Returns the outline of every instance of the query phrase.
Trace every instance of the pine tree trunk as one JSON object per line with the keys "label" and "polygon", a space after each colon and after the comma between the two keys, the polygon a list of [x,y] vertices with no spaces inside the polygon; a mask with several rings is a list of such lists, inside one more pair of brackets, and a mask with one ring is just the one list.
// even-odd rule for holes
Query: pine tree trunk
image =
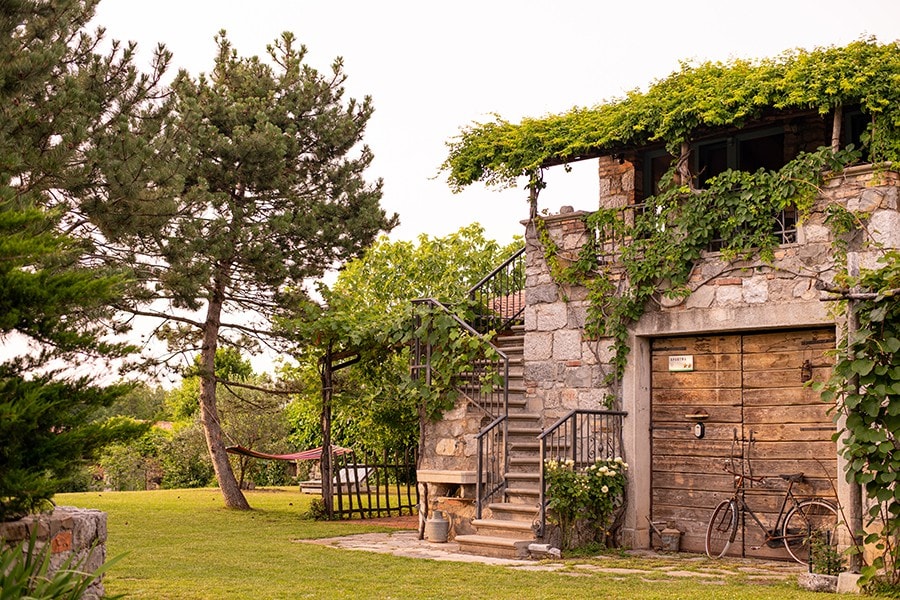
{"label": "pine tree trunk", "polygon": [[242,492],[234,474],[225,449],[216,401],[215,358],[222,306],[222,293],[214,293],[208,308],[201,351],[200,408],[201,421],[218,484],[227,508],[246,510],[251,508]]}

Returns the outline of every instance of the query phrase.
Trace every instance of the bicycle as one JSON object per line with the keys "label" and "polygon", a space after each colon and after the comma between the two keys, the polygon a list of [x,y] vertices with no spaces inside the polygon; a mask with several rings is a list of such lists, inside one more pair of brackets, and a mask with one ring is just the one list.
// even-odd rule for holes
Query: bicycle
{"label": "bicycle", "polygon": [[803,481],[804,477],[802,473],[778,475],[788,483],[774,527],[769,530],[750,507],[744,498],[747,482],[761,484],[766,481],[767,477],[756,477],[739,473],[725,465],[724,470],[735,477],[734,490],[730,498],[719,503],[713,511],[706,533],[705,550],[709,558],[719,558],[725,555],[734,541],[738,530],[739,514],[749,514],[765,535],[765,544],[770,547],[777,547],[782,544],[795,561],[806,565],[809,561],[810,548],[816,540],[835,548],[837,543],[838,512],[836,507],[831,501],[820,498],[798,499],[792,491],[794,484]]}

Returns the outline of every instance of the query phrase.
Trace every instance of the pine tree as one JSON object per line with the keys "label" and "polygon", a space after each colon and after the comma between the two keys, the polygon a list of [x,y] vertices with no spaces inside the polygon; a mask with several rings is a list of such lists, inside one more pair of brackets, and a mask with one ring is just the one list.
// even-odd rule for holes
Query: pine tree
{"label": "pine tree", "polygon": [[303,289],[304,282],[359,254],[380,232],[389,230],[397,223],[380,208],[381,182],[367,183],[362,174],[372,161],[372,152],[360,142],[373,107],[369,98],[360,103],[343,99],[345,75],[338,59],[327,76],[304,64],[306,49],[295,45],[294,37],[287,32],[269,48],[269,61],[239,57],[222,31],[217,38],[218,49],[212,73],[195,78],[182,72],[172,84],[172,118],[147,147],[155,146],[182,170],[148,187],[156,196],[154,214],[167,216],[164,224],[136,227],[130,215],[137,205],[106,199],[92,209],[92,216],[108,239],[117,241],[134,260],[150,295],[135,298],[134,313],[164,319],[169,325],[161,330],[173,350],[189,353],[199,348],[200,414],[217,479],[227,507],[249,509],[228,461],[216,400],[215,355],[221,345],[251,351],[259,344],[278,349],[280,341],[272,326],[273,317],[293,311],[291,294]]}
{"label": "pine tree", "polygon": [[[153,78],[139,76],[132,64],[133,48],[114,47],[105,57],[94,53],[102,32],[92,35],[81,32],[97,5],[93,0],[3,1],[0,19],[0,337],[6,358],[0,365],[0,521],[41,508],[74,473],[106,443],[138,434],[141,428],[121,420],[95,421],[95,409],[109,405],[127,389],[126,385],[102,386],[89,375],[74,375],[59,366],[83,364],[89,358],[105,360],[125,357],[131,350],[127,345],[104,342],[107,321],[115,315],[111,306],[122,298],[130,282],[125,273],[97,265],[91,240],[77,240],[63,232],[74,224],[65,207],[92,193],[97,168],[92,154],[112,138],[111,130],[134,114],[134,110],[152,96]],[[161,50],[156,74],[162,74],[166,56]]]}

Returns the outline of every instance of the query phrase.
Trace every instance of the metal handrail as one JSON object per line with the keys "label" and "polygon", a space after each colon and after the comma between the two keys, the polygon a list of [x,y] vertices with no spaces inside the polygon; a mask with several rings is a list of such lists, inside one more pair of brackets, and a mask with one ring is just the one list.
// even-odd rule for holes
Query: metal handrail
{"label": "metal handrail", "polygon": [[[546,528],[546,508],[548,502],[545,475],[545,466],[547,458],[548,441],[561,429],[568,426],[571,421],[576,423],[579,416],[591,416],[608,418],[617,417],[624,419],[628,412],[596,409],[575,409],[570,411],[537,436],[540,443],[540,491],[538,536],[543,536]],[[571,443],[572,459],[575,463],[575,468],[578,468],[579,459],[578,450],[582,445],[578,437],[578,428],[573,426],[571,430]],[[615,428],[618,435],[614,442],[614,449],[613,456],[622,456],[624,452],[624,443],[622,437],[622,425],[621,420]],[[597,433],[592,430],[591,435]]]}
{"label": "metal handrail", "polygon": [[599,415],[620,416],[625,417],[628,413],[625,411],[615,411],[600,409],[573,409],[559,419],[552,425],[538,435],[538,439],[542,440],[559,428],[569,419],[578,414],[592,414]]}
{"label": "metal handrail", "polygon": [[469,297],[472,298],[472,294],[482,287],[499,273],[502,271],[518,258],[525,252],[525,246],[523,246],[486,276],[473,286],[472,286],[468,292]]}
{"label": "metal handrail", "polygon": [[[506,489],[507,484],[505,475],[508,470],[509,458],[506,449],[506,441],[508,437],[508,415],[501,415],[495,419],[476,435],[477,449],[476,510],[475,519],[482,518],[483,507],[494,495]],[[503,425],[502,431],[499,432],[502,437],[503,459],[502,468],[486,470],[484,465],[485,451],[485,438],[501,426]],[[489,447],[486,452],[496,460],[497,454],[496,449]]]}
{"label": "metal handrail", "polygon": [[[481,429],[477,436],[478,454],[477,458],[476,513],[480,516],[484,502],[506,487],[506,477],[508,458],[506,443],[508,439],[507,422],[509,407],[509,356],[494,344],[483,334],[461,319],[444,304],[433,298],[422,298],[413,301],[413,304],[428,304],[443,311],[465,332],[478,338],[485,346],[499,357],[498,363],[502,366],[502,397],[499,408],[499,415],[492,410],[493,403],[485,406],[463,390],[459,390],[472,402],[494,418],[492,422]],[[503,465],[499,472],[493,470],[489,473],[485,472],[484,455],[484,441],[487,435],[497,428],[500,424],[504,425],[501,433]],[[430,378],[430,363],[431,349],[429,344],[424,353],[426,365],[413,364],[413,371],[423,366],[427,369],[426,376]],[[415,340],[417,346],[413,353],[413,362],[423,356],[419,340]],[[491,489],[486,493],[483,486],[490,483]],[[496,455],[497,448],[489,448],[491,452]],[[493,483],[496,475],[497,482]]]}
{"label": "metal handrail", "polygon": [[[488,349],[496,354],[502,366],[501,376],[503,381],[502,396],[499,415],[508,415],[509,387],[509,356],[494,344],[483,334],[461,319],[444,304],[435,298],[422,298],[413,300],[413,304],[429,304],[441,310],[451,318],[461,329],[480,340]],[[460,390],[467,398],[493,417],[499,416],[496,412],[485,406],[463,390]]]}
{"label": "metal handrail", "polygon": [[[521,281],[513,287],[517,289],[503,290],[496,293],[492,298],[506,298],[514,294],[517,294],[517,311],[511,315],[501,315],[500,317],[481,315],[476,319],[477,327],[483,333],[487,333],[491,328],[500,331],[504,329],[510,324],[520,318],[524,310],[524,283],[525,276],[523,263],[521,267]],[[480,304],[482,308],[488,308],[488,312],[492,312],[486,304],[478,300],[479,294],[488,295],[483,289],[493,282],[500,279],[502,275],[506,274],[509,281],[509,267],[519,261],[525,252],[525,247],[523,246],[476,284],[467,292],[468,298],[474,303]]]}

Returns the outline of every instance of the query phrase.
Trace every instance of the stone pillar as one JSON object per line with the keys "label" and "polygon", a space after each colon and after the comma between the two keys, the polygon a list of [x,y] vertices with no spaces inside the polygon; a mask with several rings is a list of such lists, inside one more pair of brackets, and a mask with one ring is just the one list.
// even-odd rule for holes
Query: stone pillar
{"label": "stone pillar", "polygon": [[650,403],[651,383],[650,338],[631,335],[629,341],[630,351],[623,379],[622,408],[629,415],[625,418],[623,432],[626,460],[629,464],[626,512],[622,535],[623,546],[638,549],[650,548],[651,543],[649,526],[651,495],[651,476]]}

